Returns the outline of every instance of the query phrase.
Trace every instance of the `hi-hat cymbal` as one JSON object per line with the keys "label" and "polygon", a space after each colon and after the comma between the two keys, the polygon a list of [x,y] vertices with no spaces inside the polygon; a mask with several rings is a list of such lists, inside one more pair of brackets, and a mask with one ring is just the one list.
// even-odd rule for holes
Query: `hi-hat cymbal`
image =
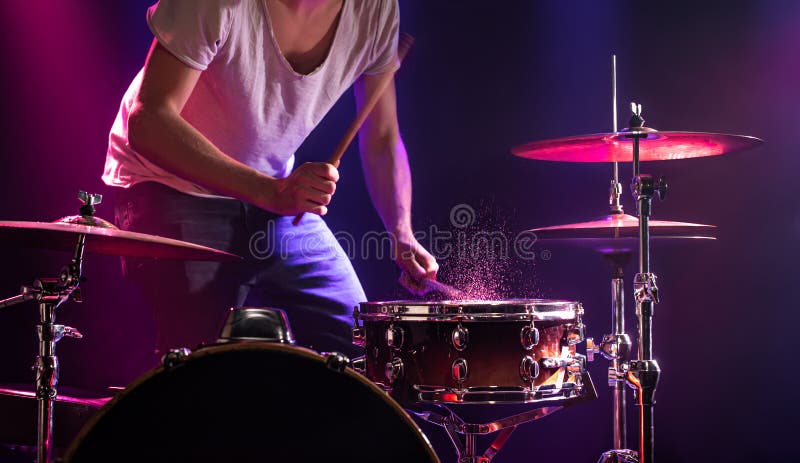
{"label": "hi-hat cymbal", "polygon": [[750,149],[764,142],[759,138],[741,135],[695,132],[657,131],[649,129],[644,131],[603,133],[566,137],[532,142],[511,148],[512,153],[520,157],[539,160],[571,162],[632,162],[632,136],[640,136],[640,161],[672,160],[721,155]]}
{"label": "hi-hat cymbal", "polygon": [[[576,223],[531,229],[536,236],[537,241],[558,241],[570,244],[590,247],[602,252],[612,252],[630,250],[634,249],[638,244],[639,228],[639,218],[626,214],[610,214],[593,221]],[[649,220],[651,240],[658,242],[676,240],[712,240],[716,239],[713,234],[717,227],[710,225],[671,221]]]}
{"label": "hi-hat cymbal", "polygon": [[92,254],[184,260],[226,261],[242,260],[240,256],[188,242],[146,234],[121,230],[105,220],[96,217],[82,216],[68,216],[53,222],[0,221],[0,243],[5,246],[36,248],[70,252],[74,251],[79,235],[86,235],[84,252]]}

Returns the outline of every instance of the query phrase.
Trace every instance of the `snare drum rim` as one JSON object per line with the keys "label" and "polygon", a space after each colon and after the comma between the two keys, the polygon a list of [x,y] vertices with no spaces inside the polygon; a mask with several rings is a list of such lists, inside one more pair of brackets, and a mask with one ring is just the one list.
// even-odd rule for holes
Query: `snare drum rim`
{"label": "snare drum rim", "polygon": [[[247,350],[261,351],[266,350],[275,350],[304,357],[325,365],[326,358],[314,351],[306,348],[270,342],[249,341],[232,344],[224,344],[205,347],[194,352],[187,357],[186,362],[208,356],[230,351]],[[70,446],[64,457],[66,463],[70,462],[74,453],[84,440],[86,436],[107,413],[116,404],[154,377],[162,373],[167,369],[163,366],[159,366],[138,378],[106,404],[86,422]],[[381,400],[392,408],[395,412],[426,444],[426,452],[432,462],[440,462],[439,458],[434,452],[430,441],[404,409],[382,389],[362,375],[347,367],[341,374],[346,375],[372,390]]]}
{"label": "snare drum rim", "polygon": [[575,301],[540,299],[518,299],[516,300],[470,301],[413,301],[409,300],[362,302],[355,314],[357,318],[368,321],[387,320],[452,321],[507,321],[511,320],[536,321],[567,321],[574,320],[584,313],[581,303]]}

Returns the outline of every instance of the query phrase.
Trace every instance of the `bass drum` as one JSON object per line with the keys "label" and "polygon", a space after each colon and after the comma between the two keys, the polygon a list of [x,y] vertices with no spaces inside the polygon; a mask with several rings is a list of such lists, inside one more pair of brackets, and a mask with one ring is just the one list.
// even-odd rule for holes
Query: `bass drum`
{"label": "bass drum", "polygon": [[160,367],[143,376],[105,406],[84,428],[66,455],[66,462],[150,461],[169,462],[276,461],[425,462],[439,462],[426,438],[402,408],[375,385],[349,368],[337,368],[337,362],[307,349],[271,343],[250,342],[209,347],[197,351],[171,368]]}

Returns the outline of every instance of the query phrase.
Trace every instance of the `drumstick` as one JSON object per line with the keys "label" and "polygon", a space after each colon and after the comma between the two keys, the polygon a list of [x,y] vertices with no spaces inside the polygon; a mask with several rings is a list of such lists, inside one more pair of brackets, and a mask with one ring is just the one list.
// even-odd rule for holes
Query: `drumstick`
{"label": "drumstick", "polygon": [[430,291],[437,291],[441,293],[449,299],[454,300],[463,300],[466,298],[466,294],[462,291],[442,282],[428,278],[424,278],[420,284]]}
{"label": "drumstick", "polygon": [[[370,96],[367,101],[362,107],[327,162],[338,168],[342,157],[361,127],[376,105],[378,101],[392,81],[397,70],[383,74],[375,90]],[[398,45],[397,58],[401,64],[414,42],[413,36],[403,32],[400,37]],[[305,213],[300,213],[293,220],[293,225],[297,225]]]}

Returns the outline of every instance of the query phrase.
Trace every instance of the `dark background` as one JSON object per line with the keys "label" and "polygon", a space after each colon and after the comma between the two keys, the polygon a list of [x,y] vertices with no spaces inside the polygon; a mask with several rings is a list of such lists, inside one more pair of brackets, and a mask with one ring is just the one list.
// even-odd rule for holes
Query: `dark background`
{"label": "dark background", "polygon": [[[621,128],[628,120],[627,102],[642,102],[648,125],[659,129],[737,133],[761,137],[766,143],[756,150],[722,157],[646,164],[642,171],[669,177],[671,187],[667,200],[654,205],[654,218],[718,225],[718,241],[654,248],[653,264],[664,300],[656,307],[655,354],[663,370],[657,396],[657,455],[661,461],[789,461],[795,453],[798,375],[792,345],[800,317],[795,292],[800,214],[796,201],[798,161],[797,123],[800,119],[800,3],[792,1],[667,2],[525,1],[494,2],[401,0],[402,28],[417,40],[398,78],[399,116],[414,175],[414,218],[416,229],[450,229],[449,214],[454,205],[466,204],[478,211],[476,229],[501,229],[510,236],[526,228],[588,220],[605,213],[610,165],[535,162],[511,156],[509,148],[527,141],[611,130],[610,54],[617,53]],[[106,195],[98,214],[112,219],[113,192],[100,182],[108,132],[123,92],[142,63],[151,39],[143,17],[150,0],[117,2],[74,0],[0,2],[1,105],[0,148],[2,154],[0,219],[47,221],[77,212],[76,190],[85,189]],[[122,280],[116,258],[93,256],[86,263],[85,303],[69,304],[59,311],[60,320],[81,329],[86,339],[61,341],[62,383],[94,389],[129,383],[137,354],[152,341],[151,324],[135,292]],[[441,280],[454,281],[474,273],[508,297],[538,296],[582,301],[591,334],[598,338],[610,330],[608,268],[591,251],[541,245],[551,258],[528,261],[511,258],[488,264],[494,274],[443,258]],[[607,362],[601,359],[590,366],[600,397],[596,401],[521,427],[495,461],[594,461],[610,444],[610,395],[605,383]],[[0,382],[32,382],[36,315],[33,304],[4,309],[0,315]],[[355,148],[344,157],[338,191],[327,220],[333,229],[357,236],[382,227],[368,200]],[[55,276],[69,255],[17,249],[4,246],[0,293],[10,295],[37,276]],[[299,161],[325,159],[353,116],[353,98],[347,94],[299,152]],[[398,297],[397,269],[390,260],[370,257],[353,261],[371,300]],[[631,167],[622,165],[626,211],[635,211],[627,186]],[[628,267],[626,297],[630,301],[633,266]],[[629,334],[635,335],[635,320],[628,318]]]}

